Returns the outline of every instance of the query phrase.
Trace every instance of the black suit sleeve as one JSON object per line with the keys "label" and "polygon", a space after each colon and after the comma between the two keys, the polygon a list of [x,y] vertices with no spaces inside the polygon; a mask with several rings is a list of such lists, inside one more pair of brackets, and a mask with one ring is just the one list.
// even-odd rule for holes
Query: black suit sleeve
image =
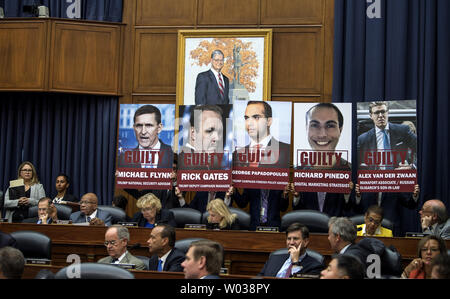
{"label": "black suit sleeve", "polygon": [[208,83],[204,73],[199,73],[196,80],[195,93],[195,104],[197,105],[201,105],[206,104],[206,95],[207,87]]}

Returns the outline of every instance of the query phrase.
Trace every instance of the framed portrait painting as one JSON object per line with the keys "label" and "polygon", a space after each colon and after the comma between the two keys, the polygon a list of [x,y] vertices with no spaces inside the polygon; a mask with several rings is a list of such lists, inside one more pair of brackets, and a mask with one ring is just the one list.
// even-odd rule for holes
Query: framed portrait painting
{"label": "framed portrait painting", "polygon": [[216,30],[178,30],[177,89],[177,105],[222,104],[232,104],[236,101],[243,100],[270,100],[271,49],[272,43],[272,29],[220,29]]}

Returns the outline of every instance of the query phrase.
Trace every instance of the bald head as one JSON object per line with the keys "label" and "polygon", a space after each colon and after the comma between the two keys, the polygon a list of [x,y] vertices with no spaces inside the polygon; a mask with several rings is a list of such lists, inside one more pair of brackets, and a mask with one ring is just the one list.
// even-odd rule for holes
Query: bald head
{"label": "bald head", "polygon": [[447,220],[447,213],[445,204],[440,200],[436,199],[432,199],[427,201],[423,204],[422,210],[423,212],[433,214],[433,223],[431,224],[438,223],[440,224],[443,223]]}

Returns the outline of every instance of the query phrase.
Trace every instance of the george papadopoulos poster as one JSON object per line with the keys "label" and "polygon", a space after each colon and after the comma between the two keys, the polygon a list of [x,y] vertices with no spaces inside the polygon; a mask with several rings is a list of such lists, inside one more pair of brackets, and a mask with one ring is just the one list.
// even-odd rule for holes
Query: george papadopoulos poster
{"label": "george papadopoulos poster", "polygon": [[294,103],[294,152],[293,156],[294,174],[294,186],[296,191],[301,192],[319,192],[350,193],[351,169],[352,105],[351,103]]}
{"label": "george papadopoulos poster", "polygon": [[357,151],[358,155],[358,181],[360,192],[414,192],[414,187],[417,183],[417,135],[416,100],[406,100],[404,101],[378,101],[358,103],[357,113],[358,129]]}
{"label": "george papadopoulos poster", "polygon": [[290,144],[291,136],[291,118],[292,102],[264,101],[235,101],[234,106],[234,134],[235,138],[234,142],[233,161],[233,186],[239,188],[250,188],[283,190],[289,182],[289,173],[291,150]]}
{"label": "george papadopoulos poster", "polygon": [[117,188],[144,189],[171,189],[171,176],[173,161],[173,150],[175,114],[175,104],[147,104],[143,105],[137,104],[120,104],[118,148],[118,165],[116,173],[116,184]]}

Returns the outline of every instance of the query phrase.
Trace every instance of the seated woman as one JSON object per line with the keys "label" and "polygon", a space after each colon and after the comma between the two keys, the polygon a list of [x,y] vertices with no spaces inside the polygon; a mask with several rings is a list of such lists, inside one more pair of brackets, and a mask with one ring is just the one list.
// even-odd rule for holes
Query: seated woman
{"label": "seated woman", "polygon": [[74,195],[70,194],[67,192],[70,185],[70,181],[68,176],[64,173],[60,173],[56,178],[55,187],[57,192],[58,192],[54,199],[53,198],[53,203],[70,202],[78,202],[78,200]]}
{"label": "seated woman", "polygon": [[408,266],[406,266],[401,276],[402,278],[421,279],[427,279],[431,278],[432,272],[432,263],[434,259],[440,254],[447,255],[447,250],[445,242],[442,238],[434,235],[429,235],[420,240],[418,244],[418,258],[414,259]]}
{"label": "seated woman", "polygon": [[136,205],[141,211],[136,213],[133,217],[131,221],[133,222],[137,222],[139,227],[154,228],[157,224],[164,223],[176,228],[176,224],[173,212],[166,209],[162,209],[161,201],[152,193],[147,193],[139,198]]}
{"label": "seated woman", "polygon": [[222,199],[214,199],[209,202],[206,209],[209,213],[208,220],[208,226],[212,226],[217,225],[219,229],[224,230],[239,230],[240,228],[238,219],[236,214],[232,214]]}
{"label": "seated woman", "polygon": [[40,198],[45,197],[45,191],[42,184],[40,184],[35,167],[31,162],[26,161],[21,163],[18,169],[18,179],[23,179],[25,192],[22,196],[15,198],[10,197],[9,187],[5,194],[4,208],[6,209],[5,219],[6,217],[9,222],[22,222],[24,218],[28,218],[28,210],[30,206],[36,206]]}
{"label": "seated woman", "polygon": [[357,225],[357,235],[360,236],[393,237],[392,230],[382,227],[381,225],[383,218],[383,209],[377,205],[371,205],[367,210],[364,218],[365,224]]}

